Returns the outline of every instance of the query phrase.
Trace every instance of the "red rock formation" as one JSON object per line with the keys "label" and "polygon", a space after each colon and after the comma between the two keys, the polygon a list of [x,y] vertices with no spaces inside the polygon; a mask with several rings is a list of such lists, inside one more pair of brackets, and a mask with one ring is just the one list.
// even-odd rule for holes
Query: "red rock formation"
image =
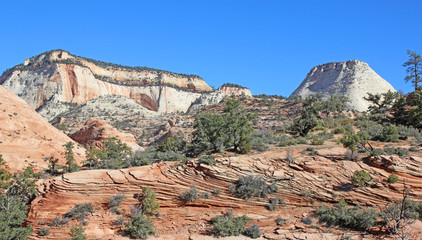
{"label": "red rock formation", "polygon": [[[0,86],[0,120],[1,124],[0,131],[0,154],[2,154],[8,169],[13,172],[24,170],[27,166],[31,166],[37,171],[48,168],[48,163],[43,160],[52,154],[59,159],[59,164],[65,164],[64,153],[64,148],[62,145],[73,140],[71,139],[62,132],[51,125],[45,120],[26,103],[13,93]],[[75,144],[75,158],[78,163],[84,159],[85,154],[85,150]]]}
{"label": "red rock formation", "polygon": [[91,144],[96,147],[101,148],[102,146],[102,142],[106,141],[109,137],[116,137],[124,143],[125,143],[135,151],[142,148],[137,144],[136,140],[132,134],[119,132],[117,129],[108,124],[104,120],[90,119],[87,120],[82,128],[70,136],[74,140],[79,143],[83,145],[87,145]]}
{"label": "red rock formation", "polygon": [[[402,187],[401,183],[389,184],[385,181],[390,174],[382,169],[369,166],[363,162],[337,161],[334,156],[310,156],[296,157],[296,163],[288,165],[285,161],[286,149],[277,149],[259,154],[223,157],[218,158],[216,166],[201,165],[191,162],[183,166],[169,162],[134,168],[118,170],[95,170],[66,174],[61,177],[56,177],[46,184],[46,192],[32,202],[28,220],[37,230],[43,226],[39,223],[47,223],[57,216],[61,216],[77,204],[92,202],[97,209],[95,213],[87,218],[86,232],[88,237],[104,239],[127,239],[118,234],[122,227],[113,225],[113,221],[121,217],[107,209],[107,203],[112,196],[119,193],[126,197],[121,207],[125,219],[129,216],[131,206],[138,203],[136,196],[144,186],[149,186],[155,191],[160,206],[159,217],[152,217],[158,235],[154,239],[212,239],[212,236],[205,236],[211,228],[208,220],[230,209],[236,214],[246,214],[253,220],[248,224],[257,223],[267,239],[339,239],[345,230],[333,228],[328,232],[325,226],[319,225],[311,213],[323,203],[337,202],[341,196],[349,203],[381,209],[390,201],[400,199]],[[236,198],[227,188],[240,177],[249,174],[263,177],[270,183],[276,180],[279,190],[269,196],[285,199],[285,204],[274,211],[267,210],[268,200],[261,198],[246,200]],[[209,199],[201,199],[192,203],[183,203],[179,198],[180,194],[188,190],[192,186],[196,186],[199,192],[209,192],[216,188],[222,189],[219,196],[212,195]],[[374,180],[371,186],[364,188],[351,188],[348,184],[354,170],[367,170]],[[419,178],[405,174],[400,174],[400,178],[405,180],[412,190],[412,199],[419,199],[422,195],[422,184]],[[60,227],[51,227],[49,239],[67,239],[70,226],[76,223],[72,220],[68,226]],[[319,228],[314,228],[305,225],[300,221],[304,217],[310,217]],[[274,220],[279,216],[287,220],[285,226],[277,226]],[[360,233],[351,231],[347,235],[354,235],[358,239],[363,239]],[[293,154],[297,156],[307,147],[298,147]],[[365,239],[375,239],[376,235],[365,234]],[[417,231],[422,232],[420,226]]]}

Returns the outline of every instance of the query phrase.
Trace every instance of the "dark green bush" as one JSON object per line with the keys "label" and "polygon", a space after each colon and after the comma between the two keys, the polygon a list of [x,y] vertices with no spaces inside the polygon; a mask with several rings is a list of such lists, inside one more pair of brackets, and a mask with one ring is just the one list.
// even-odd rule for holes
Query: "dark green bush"
{"label": "dark green bush", "polygon": [[246,175],[248,176],[243,176],[238,179],[236,183],[236,197],[246,199],[248,199],[252,197],[260,197],[264,195],[264,191],[265,191],[267,187],[266,182],[263,178],[250,175]]}
{"label": "dark green bush", "polygon": [[92,203],[84,203],[82,204],[78,204],[68,212],[65,215],[65,217],[75,219],[81,221],[83,221],[88,215],[93,213],[95,212],[94,207]]}
{"label": "dark green bush", "polygon": [[389,125],[384,127],[381,133],[380,140],[386,142],[396,142],[399,138],[399,134],[397,128],[393,125]]}
{"label": "dark green bush", "polygon": [[238,236],[244,231],[245,227],[245,226],[249,220],[249,218],[245,215],[244,215],[240,217],[234,217],[232,213],[228,212],[222,216],[218,216],[211,219],[211,223],[212,223],[214,228],[213,230],[213,234],[217,236],[223,237],[230,236]]}
{"label": "dark green bush", "polygon": [[407,156],[409,155],[409,151],[407,149],[399,147],[385,147],[384,150],[384,154],[387,155],[397,155],[401,157]]}
{"label": "dark green bush", "polygon": [[262,234],[258,225],[254,224],[253,224],[245,230],[243,234],[253,239],[259,238]]}
{"label": "dark green bush", "polygon": [[324,144],[324,140],[322,139],[317,138],[319,137],[315,137],[311,140],[311,144],[314,145],[322,145]]}
{"label": "dark green bush", "polygon": [[286,135],[282,135],[279,137],[279,141],[278,146],[283,147],[294,145],[298,144],[297,143],[296,140],[292,137]]}
{"label": "dark green bush", "polygon": [[209,155],[204,155],[206,156],[201,156],[198,161],[199,161],[200,164],[205,164],[211,166],[213,166],[215,163],[215,158],[216,160],[215,156]]}
{"label": "dark green bush", "polygon": [[413,137],[417,137],[421,136],[421,132],[417,129],[411,126],[398,125],[397,127],[398,133],[401,139],[402,138]]}
{"label": "dark green bush", "polygon": [[369,173],[363,170],[356,170],[353,175],[351,179],[351,181],[354,186],[361,187],[367,186],[370,180],[372,179]]}
{"label": "dark green bush", "polygon": [[367,230],[375,225],[376,221],[379,217],[379,213],[372,209],[364,211],[359,207],[349,208],[345,205],[341,205],[336,208],[327,207],[323,205],[316,211],[315,215],[319,218],[320,222],[326,223],[329,226],[333,225],[356,230]]}
{"label": "dark green bush", "polygon": [[195,186],[192,186],[189,191],[185,192],[184,192],[180,195],[180,199],[184,201],[185,202],[195,202],[198,198],[198,192]]}
{"label": "dark green bush", "polygon": [[54,217],[48,225],[50,226],[59,227],[68,223],[70,219],[66,217],[65,218],[61,217]]}
{"label": "dark green bush", "polygon": [[126,232],[130,237],[135,238],[140,238],[145,239],[150,235],[155,233],[153,224],[150,218],[142,214],[134,214],[136,215],[132,215],[130,221],[126,224],[125,229]]}
{"label": "dark green bush", "polygon": [[71,234],[70,234],[72,238],[69,240],[86,240],[85,228],[84,230],[84,228],[80,226],[74,225],[71,229]]}
{"label": "dark green bush", "polygon": [[148,215],[158,215],[158,210],[160,206],[158,202],[157,204],[156,197],[156,195],[154,191],[150,188],[148,187],[143,187],[142,190],[142,195],[139,199],[140,203],[141,203],[142,213]]}
{"label": "dark green bush", "polygon": [[121,194],[117,194],[115,195],[109,199],[108,206],[109,208],[118,207],[124,199],[124,195]]}
{"label": "dark green bush", "polygon": [[47,227],[43,227],[38,230],[38,235],[41,236],[45,236],[49,235],[50,231],[49,233],[50,229]]}
{"label": "dark green bush", "polygon": [[388,183],[394,183],[398,181],[399,179],[397,175],[393,173],[393,174],[390,175],[388,179]]}

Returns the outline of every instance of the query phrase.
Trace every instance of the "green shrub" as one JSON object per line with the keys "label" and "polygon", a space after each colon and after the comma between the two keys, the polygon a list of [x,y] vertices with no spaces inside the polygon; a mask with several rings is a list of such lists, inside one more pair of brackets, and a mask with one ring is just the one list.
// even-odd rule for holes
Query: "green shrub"
{"label": "green shrub", "polygon": [[322,139],[318,139],[320,138],[316,137],[312,139],[311,142],[312,145],[323,145],[324,144],[324,140]]}
{"label": "green shrub", "polygon": [[249,220],[249,218],[245,215],[244,215],[240,217],[234,217],[232,213],[230,212],[229,212],[222,216],[218,216],[211,219],[211,223],[212,223],[214,228],[213,230],[213,234],[217,236],[223,237],[232,236],[238,236],[244,231],[245,227],[245,226]]}
{"label": "green shrub", "polygon": [[388,179],[388,183],[394,183],[398,181],[399,179],[397,175],[393,173],[393,174],[390,175]]}
{"label": "green shrub", "polygon": [[119,226],[123,225],[124,221],[124,218],[122,217],[120,217],[116,219],[113,223],[113,225],[118,226]]}
{"label": "green shrub", "polygon": [[408,151],[411,152],[418,152],[421,150],[417,147],[413,146],[409,148]]}
{"label": "green shrub", "polygon": [[213,195],[218,196],[220,195],[221,191],[222,190],[218,188],[214,188],[212,192]]}
{"label": "green shrub", "polygon": [[158,213],[158,208],[160,207],[159,203],[156,202],[156,195],[152,189],[148,187],[143,187],[142,190],[142,195],[140,198],[140,200],[142,208],[142,213],[148,215],[157,215]]}
{"label": "green shrub", "polygon": [[109,199],[108,206],[109,208],[118,207],[124,199],[124,195],[121,194],[117,194],[115,195]]}
{"label": "green shrub", "polygon": [[409,151],[407,149],[399,147],[385,147],[384,150],[384,154],[389,155],[397,155],[401,157],[407,156],[409,155]]}
{"label": "green shrub", "polygon": [[246,199],[248,199],[252,197],[260,197],[264,194],[264,190],[266,190],[267,184],[266,186],[266,182],[263,178],[259,177],[257,177],[250,175],[246,175],[248,176],[243,176],[238,179],[236,183],[236,197]]}
{"label": "green shrub", "polygon": [[269,206],[268,204],[267,208],[269,211],[273,211],[277,209],[278,207],[279,202],[280,204],[284,203],[284,200],[283,199],[279,199],[279,197],[274,197],[276,198],[270,198],[269,201]]}
{"label": "green shrub", "polygon": [[211,194],[207,192],[203,192],[199,194],[199,198],[207,199],[211,198]]}
{"label": "green shrub", "polygon": [[50,231],[49,233],[50,229],[47,227],[43,227],[38,230],[38,235],[41,236],[45,236],[49,235]]}
{"label": "green shrub", "polygon": [[80,226],[74,225],[71,229],[71,234],[70,234],[72,238],[69,240],[86,240],[86,238],[85,229]]}
{"label": "green shrub", "polygon": [[180,199],[184,201],[185,202],[195,202],[198,198],[198,192],[195,186],[192,186],[189,191],[185,192],[184,192],[180,195]]}
{"label": "green shrub", "polygon": [[345,205],[341,205],[335,208],[328,207],[324,205],[317,209],[315,214],[321,222],[325,223],[329,226],[333,225],[351,229],[356,230],[367,230],[375,225],[376,221],[379,217],[379,213],[372,209],[365,211],[359,207],[349,208]]}
{"label": "green shrub", "polygon": [[245,235],[253,239],[259,238],[262,234],[258,225],[254,224],[251,225],[251,226],[247,228],[244,232],[244,236]]}
{"label": "green shrub", "polygon": [[283,147],[294,145],[298,144],[297,143],[295,139],[289,136],[285,135],[281,135],[279,138],[279,141],[278,146]]}
{"label": "green shrub", "polygon": [[328,132],[325,130],[322,132],[317,134],[318,139],[324,140],[328,140],[333,138],[334,137],[333,133]]}
{"label": "green shrub", "polygon": [[204,155],[206,156],[201,156],[199,159],[199,163],[201,164],[205,164],[211,166],[213,166],[215,163],[215,158],[216,160],[215,156],[209,155]]}
{"label": "green shrub", "polygon": [[394,125],[390,125],[385,127],[384,127],[381,134],[380,140],[386,142],[394,142],[398,140],[399,136],[399,134],[397,129]]}
{"label": "green shrub", "polygon": [[54,217],[48,225],[50,226],[59,227],[68,223],[70,219],[66,217],[65,218],[61,217]]}
{"label": "green shrub", "polygon": [[421,136],[421,132],[417,129],[411,126],[398,125],[397,128],[398,133],[401,139],[402,138],[413,137],[417,137]]}
{"label": "green shrub", "polygon": [[252,138],[251,143],[251,145],[252,149],[260,152],[264,152],[264,151],[268,150],[269,146],[262,141],[262,139],[258,138]]}
{"label": "green shrub", "polygon": [[75,219],[81,221],[83,221],[88,215],[93,213],[95,212],[94,207],[92,203],[84,203],[82,204],[78,204],[68,212],[65,215],[65,217]]}
{"label": "green shrub", "polygon": [[363,170],[356,170],[353,175],[351,179],[351,181],[354,186],[361,187],[367,186],[370,180],[372,179],[369,173]]}
{"label": "green shrub", "polygon": [[142,214],[134,214],[136,215],[132,215],[130,221],[126,224],[125,229],[126,232],[130,237],[135,238],[140,238],[145,239],[150,235],[155,233],[153,224],[150,218]]}

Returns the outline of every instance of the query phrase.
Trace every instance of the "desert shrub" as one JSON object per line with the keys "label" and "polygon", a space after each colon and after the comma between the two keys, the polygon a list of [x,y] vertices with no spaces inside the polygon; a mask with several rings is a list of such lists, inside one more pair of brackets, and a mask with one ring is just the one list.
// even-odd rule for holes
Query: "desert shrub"
{"label": "desert shrub", "polygon": [[260,152],[264,152],[264,151],[268,150],[269,146],[265,143],[264,142],[261,138],[253,138],[252,137],[251,144],[252,149]]}
{"label": "desert shrub", "polygon": [[249,220],[249,218],[245,215],[244,215],[240,217],[234,217],[232,213],[228,212],[222,216],[217,216],[211,219],[211,223],[213,224],[213,234],[217,236],[223,237],[230,236],[238,236],[244,231],[245,227],[245,226]]}
{"label": "desert shrub", "polygon": [[210,193],[206,192],[203,192],[199,194],[199,198],[207,199],[211,198],[211,197]]}
{"label": "desert shrub", "polygon": [[185,202],[195,202],[198,198],[198,192],[195,186],[192,186],[189,191],[181,193],[180,198],[182,200]]}
{"label": "desert shrub", "polygon": [[218,196],[220,195],[221,191],[222,190],[218,188],[214,188],[212,192],[213,195]]}
{"label": "desert shrub", "polygon": [[334,137],[333,133],[327,132],[329,131],[324,130],[324,131],[317,134],[318,139],[324,140],[328,140],[333,138]]}
{"label": "desert shrub", "polygon": [[295,139],[297,144],[307,144],[308,142],[308,140],[304,137],[299,137],[301,136],[298,137]]}
{"label": "desert shrub", "polygon": [[381,137],[383,129],[384,129],[382,125],[370,120],[366,119],[362,119],[355,121],[355,125],[362,131],[363,131],[367,132],[372,140],[377,140]]}
{"label": "desert shrub", "polygon": [[411,152],[418,152],[421,150],[417,147],[413,146],[409,148],[408,151]]}
{"label": "desert shrub", "polygon": [[113,196],[109,199],[108,206],[109,208],[118,207],[124,199],[124,195],[120,194],[117,194]]}
{"label": "desert shrub", "polygon": [[263,178],[250,175],[246,175],[248,176],[243,176],[238,179],[236,183],[236,197],[246,199],[248,199],[252,197],[261,197],[266,189],[267,186],[265,181]]}
{"label": "desert shrub", "polygon": [[136,215],[132,215],[130,220],[126,225],[124,229],[127,234],[131,237],[134,238],[140,238],[145,239],[150,235],[155,233],[153,224],[150,218],[142,214],[134,214]]}
{"label": "desert shrub", "polygon": [[49,233],[50,229],[47,227],[43,227],[38,230],[38,235],[41,236],[45,236],[49,235],[50,231]]}
{"label": "desert shrub", "polygon": [[158,213],[159,203],[156,202],[156,195],[152,189],[148,187],[143,187],[142,190],[142,195],[139,200],[140,200],[141,207],[142,209],[142,213],[148,215],[157,215]]}
{"label": "desert shrub", "polygon": [[314,147],[307,147],[306,150],[311,156],[314,156],[318,154]]}
{"label": "desert shrub", "polygon": [[84,228],[80,226],[74,225],[71,229],[71,234],[70,234],[72,238],[69,240],[86,240],[85,228],[84,230]]}
{"label": "desert shrub", "polygon": [[119,226],[123,225],[124,221],[124,218],[122,217],[117,218],[114,222],[113,220],[113,225],[118,226]]}
{"label": "desert shrub", "polygon": [[295,145],[297,144],[296,140],[292,137],[286,135],[282,135],[279,137],[279,141],[278,146],[283,147],[288,146]]}
{"label": "desert shrub", "polygon": [[361,187],[367,186],[370,180],[372,179],[369,173],[363,170],[356,170],[353,175],[351,179],[351,181],[354,186]]}
{"label": "desert shrub", "polygon": [[345,155],[345,159],[352,161],[357,161],[359,158],[359,153],[357,152],[353,152],[349,150],[348,150]]}
{"label": "desert shrub", "polygon": [[312,224],[312,219],[310,218],[303,218],[301,219],[302,223],[309,225]]}
{"label": "desert shrub", "polygon": [[78,204],[68,212],[65,215],[65,217],[82,221],[90,214],[94,213],[95,212],[94,207],[92,203],[84,203],[82,204]]}
{"label": "desert shrub", "polygon": [[348,208],[345,204],[343,205],[340,204],[337,208],[328,207],[324,205],[317,209],[315,215],[319,218],[320,222],[326,223],[329,226],[333,225],[356,230],[367,230],[373,226],[374,226],[379,216],[379,213],[372,209],[364,211],[360,207]]}
{"label": "desert shrub", "polygon": [[410,155],[409,154],[409,151],[407,149],[399,147],[385,147],[384,150],[384,154],[387,155],[397,155],[401,157]]}
{"label": "desert shrub", "polygon": [[101,149],[94,149],[96,148],[87,149],[86,154],[87,158],[86,165],[88,165],[92,168],[103,169],[117,169],[131,166],[133,165],[128,165],[127,156],[132,156],[132,151],[126,144],[121,142],[117,137],[107,138],[107,139],[103,144],[104,147]]}
{"label": "desert shrub", "polygon": [[379,156],[384,154],[384,150],[381,148],[375,148],[371,150],[370,153],[371,156]]}
{"label": "desert shrub", "polygon": [[380,140],[386,142],[394,142],[398,140],[399,136],[399,134],[397,128],[393,125],[389,125],[384,127],[381,133]]}
{"label": "desert shrub", "polygon": [[322,145],[324,144],[324,140],[317,137],[315,137],[311,140],[311,144],[314,145]]}
{"label": "desert shrub", "polygon": [[402,138],[413,137],[417,137],[421,136],[421,132],[417,129],[411,126],[398,125],[397,128],[398,133],[401,139]]}
{"label": "desert shrub", "polygon": [[277,209],[278,208],[278,204],[283,204],[284,202],[284,200],[279,198],[280,197],[276,197],[274,198],[270,198],[269,201],[269,206],[268,204],[267,208],[269,211],[273,211]]}
{"label": "desert shrub", "polygon": [[199,161],[200,164],[205,164],[211,166],[213,166],[215,163],[215,156],[209,155],[204,155],[206,156],[201,156],[198,161]]}
{"label": "desert shrub", "polygon": [[336,134],[344,134],[348,131],[343,127],[338,127],[334,129],[333,133]]}
{"label": "desert shrub", "polygon": [[399,179],[397,175],[393,173],[393,174],[390,175],[388,179],[388,183],[394,183],[398,181]]}
{"label": "desert shrub", "polygon": [[68,223],[70,219],[66,217],[63,217],[65,218],[58,216],[60,217],[54,217],[48,225],[50,226],[59,227]]}
{"label": "desert shrub", "polygon": [[253,239],[259,238],[262,234],[258,225],[254,224],[253,224],[247,228],[244,232],[243,234]]}
{"label": "desert shrub", "polygon": [[280,217],[278,217],[275,221],[277,225],[281,226],[285,224],[286,220]]}

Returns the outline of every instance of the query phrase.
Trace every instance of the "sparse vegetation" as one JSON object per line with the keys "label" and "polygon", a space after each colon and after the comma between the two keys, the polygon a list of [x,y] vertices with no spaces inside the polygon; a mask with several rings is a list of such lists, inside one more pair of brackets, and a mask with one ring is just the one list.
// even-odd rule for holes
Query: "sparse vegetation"
{"label": "sparse vegetation", "polygon": [[351,179],[352,184],[357,187],[363,187],[367,186],[370,180],[372,179],[369,173],[363,170],[356,170],[353,175]]}
{"label": "sparse vegetation", "polygon": [[397,175],[393,173],[393,174],[390,175],[388,179],[388,183],[394,183],[398,181],[399,179]]}
{"label": "sparse vegetation", "polygon": [[211,223],[212,223],[214,228],[213,230],[213,234],[217,236],[223,237],[232,236],[238,236],[244,231],[245,227],[245,226],[249,220],[249,218],[245,215],[244,215],[240,217],[234,217],[232,213],[228,212],[222,216],[219,216],[212,218]]}
{"label": "sparse vegetation", "polygon": [[126,224],[125,229],[125,231],[130,237],[135,238],[140,238],[145,239],[150,235],[155,233],[154,228],[154,226],[150,218],[141,213],[137,213],[137,214],[132,215],[130,221]]}
{"label": "sparse vegetation", "polygon": [[91,203],[84,203],[82,204],[78,204],[68,212],[65,215],[65,217],[78,220],[79,221],[83,221],[88,215],[93,213],[95,212],[94,205]]}
{"label": "sparse vegetation", "polygon": [[262,234],[258,225],[254,224],[251,225],[251,226],[247,228],[244,232],[244,236],[245,235],[253,239],[259,238],[261,235]]}
{"label": "sparse vegetation", "polygon": [[185,192],[184,192],[180,195],[180,199],[185,202],[195,202],[198,198],[198,192],[195,186],[192,186],[189,191]]}

